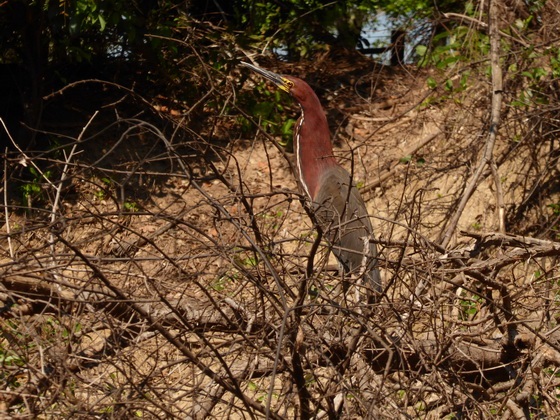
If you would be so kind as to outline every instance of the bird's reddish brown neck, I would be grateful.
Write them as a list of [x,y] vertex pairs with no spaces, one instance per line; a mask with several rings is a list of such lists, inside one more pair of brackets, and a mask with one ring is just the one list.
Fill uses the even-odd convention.
[[311,88],[303,81],[294,78],[295,83],[292,94],[299,103],[302,109],[302,114],[294,132],[294,142],[297,159],[297,167],[303,186],[310,198],[314,199],[318,191],[322,176],[330,168],[337,165],[333,153],[328,124],[318,98]]

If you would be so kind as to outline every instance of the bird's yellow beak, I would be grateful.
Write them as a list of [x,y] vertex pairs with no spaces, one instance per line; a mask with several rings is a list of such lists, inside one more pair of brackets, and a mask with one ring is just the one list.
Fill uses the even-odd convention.
[[273,72],[266,70],[245,62],[241,62],[240,64],[245,67],[247,67],[261,75],[268,80],[272,82],[282,90],[290,94],[291,89],[295,83]]

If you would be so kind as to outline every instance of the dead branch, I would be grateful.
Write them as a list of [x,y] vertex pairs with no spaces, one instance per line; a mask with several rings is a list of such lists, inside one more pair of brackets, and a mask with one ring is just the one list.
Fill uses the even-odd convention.
[[[86,288],[78,287],[68,283],[49,281],[44,278],[15,275],[3,278],[3,284],[14,298],[28,300],[33,306],[33,313],[58,312],[62,307],[68,310],[77,303],[86,302],[98,311],[104,311],[107,315],[124,322],[130,323],[132,314],[139,316],[136,322],[149,320],[158,325],[154,330],[189,327],[192,332],[216,331],[238,333],[244,330],[243,322],[232,325],[231,319],[240,319],[232,312],[224,312],[228,307],[241,315],[241,319],[246,319],[247,315],[242,307],[231,299],[227,299],[227,305],[220,309],[213,306],[201,307],[200,302],[185,300],[170,303],[173,309],[159,301],[139,303],[133,303],[122,294],[117,295],[106,285],[90,285]],[[351,354],[359,350],[358,344],[362,337],[369,337],[366,354],[376,372],[398,371],[404,364],[414,369],[420,369],[419,361],[423,358],[441,359],[451,366],[461,366],[468,376],[475,370],[480,373],[506,367],[505,363],[516,359],[510,350],[499,340],[474,340],[457,338],[442,351],[441,341],[428,339],[416,339],[413,349],[400,346],[399,341],[389,340],[393,343],[389,346],[382,338],[358,329],[356,334],[350,334],[346,341],[346,347],[338,350],[348,354],[343,359],[347,364]],[[297,347],[299,353],[303,350],[311,353],[306,355],[304,359],[320,361],[322,354],[313,355],[313,346]],[[250,321],[251,330],[258,331],[268,324],[265,318],[257,318]],[[545,346],[539,351],[544,354],[557,354],[553,348]],[[3,315],[21,316],[21,312],[15,309]],[[546,356],[549,362],[560,361],[560,357],[554,357]],[[326,341],[326,346],[335,348],[340,345]],[[530,341],[525,340],[524,347],[533,346]],[[245,375],[235,375],[237,379],[250,378]],[[260,367],[260,375],[266,374],[267,370]],[[271,364],[268,371],[271,375],[274,370]]]
[[[454,213],[447,225],[439,241],[442,247],[447,248],[455,231],[460,218],[469,200],[474,192],[483,173],[487,165],[495,165],[494,154],[494,148],[500,124],[503,90],[502,72],[500,61],[500,35],[498,25],[499,8],[498,7],[498,0],[490,0],[489,23],[490,49],[490,56],[492,72],[492,103],[490,120],[487,139],[483,155],[475,171],[468,182],[466,187]],[[503,202],[503,198],[498,197],[498,203]],[[501,194],[501,188],[497,188],[497,194]],[[504,222],[500,219],[500,227],[504,226]],[[496,182],[500,182],[499,177],[495,177]],[[500,207],[500,218],[501,216],[503,207]]]
[[[402,164],[399,160],[393,163],[391,168],[380,173],[375,181],[364,186],[361,190],[362,193],[372,192],[373,190],[383,184],[383,182],[392,177],[398,169]],[[418,151],[427,145],[441,134],[441,131],[436,131],[436,132],[429,134],[419,141],[407,149],[403,152],[403,156],[414,155]]]
[[486,248],[490,246],[524,247],[536,247],[554,250],[560,249],[560,242],[557,242],[519,235],[506,234],[501,232],[483,232],[461,231],[460,234],[477,239],[477,248]]

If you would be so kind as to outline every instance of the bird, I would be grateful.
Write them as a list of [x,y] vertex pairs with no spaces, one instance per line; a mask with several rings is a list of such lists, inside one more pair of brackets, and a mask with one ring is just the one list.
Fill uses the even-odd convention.
[[294,172],[299,184],[310,204],[311,211],[330,247],[346,275],[365,280],[369,291],[368,295],[374,302],[382,291],[382,283],[377,261],[377,248],[373,240],[373,229],[365,203],[357,187],[353,184],[351,174],[340,165],[334,155],[328,123],[319,99],[311,87],[303,80],[294,76],[278,74],[246,62],[241,62],[242,66],[249,68],[274,84],[280,89],[288,93],[299,105],[301,114],[295,125],[293,136],[293,142],[295,158]]

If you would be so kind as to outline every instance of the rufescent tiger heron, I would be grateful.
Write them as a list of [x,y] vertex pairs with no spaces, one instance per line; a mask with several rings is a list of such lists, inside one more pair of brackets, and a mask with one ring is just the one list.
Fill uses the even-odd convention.
[[366,279],[371,291],[381,292],[381,279],[377,264],[377,252],[376,245],[370,241],[373,236],[372,227],[365,204],[359,192],[352,182],[351,176],[337,161],[334,156],[327,119],[317,96],[308,84],[299,78],[285,75],[280,75],[247,63],[241,63],[270,81],[282,90],[290,94],[300,104],[301,114],[294,129],[294,150],[296,157],[295,174],[305,194],[311,200],[311,208],[319,226],[324,233],[335,255],[346,274]]

